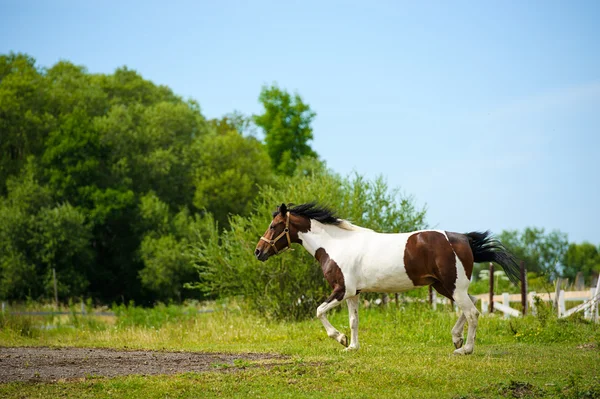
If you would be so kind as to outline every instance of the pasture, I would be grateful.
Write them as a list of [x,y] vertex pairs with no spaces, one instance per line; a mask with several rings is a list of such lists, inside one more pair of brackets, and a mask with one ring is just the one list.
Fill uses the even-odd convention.
[[[458,316],[448,308],[432,311],[426,304],[391,304],[386,308],[360,308],[361,349],[356,352],[344,352],[339,344],[327,337],[318,319],[292,323],[271,322],[247,312],[234,303],[211,305],[216,311],[209,313],[188,312],[196,308],[163,305],[150,309],[123,307],[116,309],[117,317],[100,319],[92,316],[35,317],[2,315],[0,345],[3,349],[0,367],[16,367],[20,363],[6,351],[16,347],[43,347],[44,356],[51,357],[55,348],[107,348],[114,354],[113,369],[127,361],[127,355],[164,359],[183,355],[184,360],[157,362],[158,372],[121,373],[108,377],[93,373],[54,380],[44,378],[34,363],[23,358],[20,369],[29,378],[0,384],[0,398],[95,397],[118,398],[210,398],[214,397],[317,398],[480,398],[515,397],[600,398],[600,327],[577,316],[559,320],[549,311],[524,318],[504,319],[496,315],[480,317],[475,354],[468,356],[454,356],[450,332]],[[331,313],[330,321],[344,333],[349,334],[347,309]],[[204,368],[186,367],[185,354],[206,353]],[[93,351],[71,360],[77,369],[77,361],[93,361]]]

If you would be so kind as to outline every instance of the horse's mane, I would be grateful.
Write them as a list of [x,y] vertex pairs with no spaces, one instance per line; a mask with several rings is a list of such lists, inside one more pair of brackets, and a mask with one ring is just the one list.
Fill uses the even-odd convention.
[[369,230],[355,225],[346,220],[338,218],[334,211],[327,207],[320,205],[315,202],[311,202],[298,205],[296,205],[289,209],[289,212],[294,215],[306,217],[328,225],[333,225],[343,229],[352,231],[365,230]]

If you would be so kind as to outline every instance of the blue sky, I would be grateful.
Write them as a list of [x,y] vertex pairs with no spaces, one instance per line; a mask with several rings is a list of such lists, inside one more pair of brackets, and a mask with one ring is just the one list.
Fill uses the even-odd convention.
[[261,112],[257,99],[262,85],[275,82],[288,91],[297,91],[316,113],[313,147],[334,171],[345,174],[355,171],[371,177],[384,174],[390,185],[414,196],[418,204],[427,206],[430,225],[452,231],[522,229],[529,226],[558,229],[568,234],[570,241],[600,244],[600,1],[437,1],[293,1],[174,1],[0,1],[0,53],[25,52],[36,58],[40,65],[50,66],[62,58],[87,67],[90,72],[110,73],[124,64],[156,83],[166,85],[184,97],[198,100],[206,117],[219,117],[234,110],[247,114]]

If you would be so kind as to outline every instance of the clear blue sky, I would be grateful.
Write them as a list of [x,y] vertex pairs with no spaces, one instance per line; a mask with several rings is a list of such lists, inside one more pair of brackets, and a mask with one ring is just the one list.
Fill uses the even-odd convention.
[[415,196],[418,203],[427,206],[430,225],[454,231],[522,229],[528,225],[567,233],[571,241],[600,244],[600,1],[360,1],[50,1],[0,0],[0,54],[12,51],[29,53],[44,67],[63,59],[86,66],[90,72],[110,73],[123,64],[158,84],[166,85],[182,96],[198,100],[206,117],[219,117],[236,109],[247,115],[261,111],[257,99],[262,85],[277,82],[284,90],[297,91],[316,112],[313,147],[332,169],[344,175],[354,170],[371,177],[383,174],[391,185]]

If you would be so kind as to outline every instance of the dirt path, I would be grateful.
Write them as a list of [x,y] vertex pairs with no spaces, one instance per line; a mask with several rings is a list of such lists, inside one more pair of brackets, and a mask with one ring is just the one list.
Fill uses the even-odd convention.
[[0,383],[15,381],[55,381],[100,376],[112,377],[133,374],[143,375],[172,374],[191,372],[238,369],[244,366],[243,362],[251,362],[259,360],[286,359],[282,355],[260,354],[256,353],[236,354],[189,352],[133,351],[122,351],[109,349],[83,348],[12,347],[0,347]]

